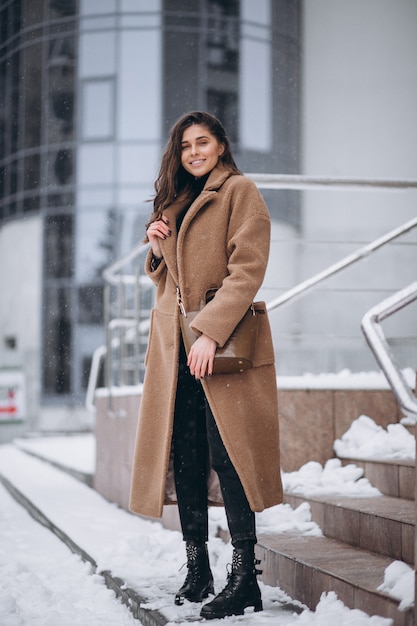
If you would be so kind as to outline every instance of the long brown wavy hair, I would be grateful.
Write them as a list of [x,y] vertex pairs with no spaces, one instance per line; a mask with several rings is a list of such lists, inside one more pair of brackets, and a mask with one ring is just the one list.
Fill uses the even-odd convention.
[[159,218],[163,210],[172,203],[175,197],[183,194],[186,198],[191,192],[192,183],[194,179],[183,167],[181,163],[181,146],[184,130],[193,125],[204,125],[224,147],[224,151],[220,158],[223,164],[234,174],[241,174],[233,158],[230,143],[223,126],[217,117],[206,112],[196,111],[185,114],[175,123],[170,132],[169,139],[162,157],[159,173],[154,184],[155,192],[153,213],[146,228],[154,221]]

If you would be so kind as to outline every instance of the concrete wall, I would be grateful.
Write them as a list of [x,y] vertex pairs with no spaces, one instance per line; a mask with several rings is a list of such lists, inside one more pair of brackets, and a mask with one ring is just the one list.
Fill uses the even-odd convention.
[[[308,461],[317,461],[323,464],[330,458],[334,457],[333,442],[349,429],[350,424],[362,414],[368,415],[383,427],[400,421],[401,414],[391,390],[331,390],[289,389],[279,391],[279,405],[281,436],[281,463],[283,471],[288,472],[297,470]],[[111,399],[111,414],[108,396],[101,393],[96,397],[96,436],[97,452],[94,488],[109,500],[128,510],[130,482],[134,446],[140,399],[139,394],[131,393],[122,394]],[[168,506],[164,514],[168,526],[177,527],[176,507]]]
[[[7,223],[0,229],[0,368],[19,368],[25,373],[26,391],[26,416],[23,424],[4,423],[0,422],[0,442],[8,440],[35,424],[39,410],[39,364],[41,329],[42,263],[42,216],[33,217]],[[7,343],[13,338],[16,342],[16,348],[10,348]]]
[[[412,0],[374,0],[342,2],[331,0],[317,0],[303,3],[301,136],[302,173],[309,175],[377,179],[416,179],[417,129],[414,110],[417,97],[417,41],[414,28],[417,22],[417,3]],[[294,335],[293,353],[298,355],[293,366],[294,373],[303,373],[296,367],[305,366],[304,372],[336,371],[346,368],[359,372],[373,367],[361,339],[360,320],[365,312],[392,292],[414,281],[414,268],[417,261],[417,247],[391,246],[322,284],[318,291],[289,306],[295,320],[290,330]],[[333,191],[313,190],[302,193],[302,231],[299,244],[296,282],[306,279],[415,216],[417,200],[417,191]],[[409,309],[393,319],[391,325],[394,336],[415,337],[415,310]],[[415,367],[415,344],[410,351],[405,338],[401,343],[406,365]],[[286,355],[286,363],[290,364],[293,357],[290,349]],[[303,342],[297,341],[297,330],[303,333]],[[417,232],[405,240],[416,242]]]

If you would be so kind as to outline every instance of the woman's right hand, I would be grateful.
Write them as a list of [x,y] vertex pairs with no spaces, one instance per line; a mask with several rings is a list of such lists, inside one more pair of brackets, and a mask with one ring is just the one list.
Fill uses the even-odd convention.
[[146,234],[152,249],[154,256],[158,258],[162,258],[162,254],[160,244],[160,240],[168,237],[173,233],[169,227],[169,220],[164,216],[160,214],[159,218],[150,224],[147,229]]

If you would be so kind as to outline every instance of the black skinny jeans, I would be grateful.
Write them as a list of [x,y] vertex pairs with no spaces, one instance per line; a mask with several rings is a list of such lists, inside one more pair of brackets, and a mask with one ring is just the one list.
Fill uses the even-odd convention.
[[229,457],[218,430],[213,414],[207,401],[201,384],[190,373],[186,363],[185,351],[181,341],[179,369],[174,418],[173,439],[174,467],[176,490],[183,537],[185,541],[193,541],[204,542],[208,540],[208,507],[207,480],[210,454],[212,467],[218,473],[232,544],[237,548],[242,541],[256,543],[255,524],[255,516],[250,507],[239,477]]

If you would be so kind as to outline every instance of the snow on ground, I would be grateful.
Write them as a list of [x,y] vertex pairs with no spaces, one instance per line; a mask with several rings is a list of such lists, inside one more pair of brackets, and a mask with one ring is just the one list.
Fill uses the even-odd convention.
[[0,483],[0,625],[5,626],[86,626],[133,626],[137,624],[130,611],[116,600],[114,594],[104,585],[103,577],[91,573],[91,566],[83,562],[47,529],[36,522],[9,494]]
[[[141,519],[118,508],[75,479],[21,452],[12,446],[0,446],[0,472],[33,501],[50,519],[98,562],[99,570],[109,569],[148,599],[148,607],[157,609],[166,616],[170,624],[198,624],[199,605],[187,603],[182,608],[173,605],[173,597],[185,577],[183,542],[180,533],[164,529],[159,523]],[[138,623],[104,586],[99,576],[90,574],[89,566],[84,564],[50,533],[35,522],[0,489],[0,554],[7,557],[0,560],[0,623],[4,626],[77,626]],[[271,588],[261,583],[265,611],[255,614],[247,610],[244,616],[211,621],[212,625],[237,623],[252,626],[335,626],[390,626],[393,621],[377,616],[369,617],[363,612],[350,610],[339,601],[334,593],[324,594],[314,613],[293,601],[278,588]],[[19,440],[19,446],[78,470],[85,471],[93,466],[94,440],[90,435]],[[309,505],[305,503],[295,510],[287,505],[280,505],[257,515],[258,532],[297,532],[305,534],[321,534],[320,528],[312,521]],[[342,468],[337,464],[331,463],[320,470],[314,466],[289,475],[296,485],[309,478],[311,487],[313,475],[321,489],[325,483],[332,494],[341,486],[358,483],[357,491],[368,491],[371,486],[363,482],[353,466]],[[210,512],[210,557],[218,591],[225,582],[227,565],[231,559],[232,547],[213,535],[218,526],[225,526],[224,510],[214,507]],[[386,590],[409,605],[410,589],[408,572],[398,566],[386,574]]]
[[361,415],[358,419],[353,422],[348,430],[342,437],[334,442],[334,450],[339,457],[349,458],[372,459],[407,459],[414,460],[416,448],[415,437],[402,424],[396,423],[389,424],[386,431],[382,426],[378,425],[369,417],[365,415]]
[[96,450],[96,440],[94,434],[89,433],[81,435],[55,436],[41,437],[34,435],[20,439],[16,439],[14,443],[20,448],[50,460],[77,471],[89,474],[94,474],[95,470]]

